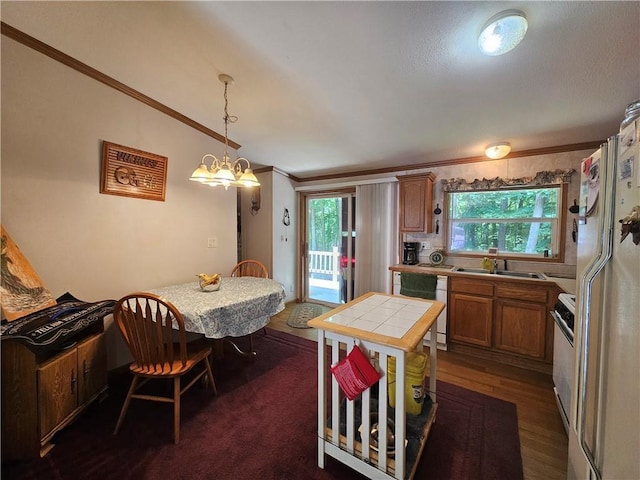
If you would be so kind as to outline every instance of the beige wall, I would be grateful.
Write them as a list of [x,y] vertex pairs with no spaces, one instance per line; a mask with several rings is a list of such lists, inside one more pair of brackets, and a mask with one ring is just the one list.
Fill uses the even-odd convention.
[[[297,234],[297,204],[293,181],[278,172],[274,171],[258,174],[258,178],[261,184],[261,208],[255,216],[250,213],[251,199],[251,190],[242,191],[242,245],[243,259],[257,259],[264,263],[268,270],[271,278],[282,283],[285,289],[287,302],[296,299],[295,287]],[[291,222],[290,226],[285,226],[282,221],[285,207],[289,210]]]
[[[273,266],[274,278],[284,285],[287,296],[287,301],[295,299],[297,247],[298,211],[297,197],[294,189],[295,183],[285,176],[274,172],[273,177],[273,243],[272,247],[273,255]],[[290,225],[285,227],[283,220],[285,207],[289,211]]]
[[242,228],[242,260],[253,259],[263,262],[269,273],[269,277],[273,279],[272,249],[272,217],[273,211],[271,203],[272,193],[272,174],[270,172],[257,174],[257,177],[260,183],[260,190],[261,202],[259,211],[253,216],[250,211],[251,203],[251,189],[242,190]]
[[[192,281],[199,272],[228,274],[236,262],[236,190],[199,185],[187,179],[205,153],[222,154],[220,143],[169,117],[3,36],[1,45],[2,77],[2,131],[1,221],[55,297],[67,291],[81,299],[91,301],[119,297],[131,291],[148,289],[172,283]],[[168,157],[167,199],[163,202],[99,194],[101,145],[102,139]],[[217,238],[218,248],[207,248],[208,237]]]

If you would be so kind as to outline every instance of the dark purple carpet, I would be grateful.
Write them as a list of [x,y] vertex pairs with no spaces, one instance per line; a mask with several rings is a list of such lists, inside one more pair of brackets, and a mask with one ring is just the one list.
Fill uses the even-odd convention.
[[[324,479],[345,480],[365,478],[327,456],[324,470],[317,468],[316,406],[317,400],[316,343],[269,329],[269,335],[254,334],[254,347],[258,354],[256,360],[246,360],[228,353],[213,366],[218,390],[217,398],[209,390],[196,386],[182,397],[181,441],[177,446],[172,443],[172,405],[133,400],[120,432],[115,438],[112,433],[129,381],[128,373],[110,379],[110,394],[104,402],[94,404],[76,422],[59,433],[55,439],[56,446],[45,458],[26,462],[10,462],[2,465],[2,479],[124,479],[290,480]],[[517,480],[523,477],[515,405],[438,381],[438,413],[414,479],[474,480],[499,479]]]

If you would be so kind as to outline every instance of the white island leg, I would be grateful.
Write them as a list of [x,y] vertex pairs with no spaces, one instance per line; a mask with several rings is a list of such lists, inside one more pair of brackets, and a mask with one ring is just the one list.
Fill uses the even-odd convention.
[[324,436],[326,416],[325,389],[325,377],[327,370],[325,348],[325,335],[324,330],[318,328],[318,466],[324,470],[325,451],[324,444]]

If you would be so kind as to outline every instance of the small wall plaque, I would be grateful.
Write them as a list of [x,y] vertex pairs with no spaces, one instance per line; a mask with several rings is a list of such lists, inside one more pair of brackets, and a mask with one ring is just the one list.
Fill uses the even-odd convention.
[[168,158],[163,156],[108,142],[103,140],[101,178],[100,193],[140,198],[161,201],[165,201],[167,166]]

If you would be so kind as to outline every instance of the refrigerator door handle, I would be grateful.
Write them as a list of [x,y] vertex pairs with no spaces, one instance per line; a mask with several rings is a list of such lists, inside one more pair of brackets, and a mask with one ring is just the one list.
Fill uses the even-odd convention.
[[[587,375],[590,350],[589,332],[592,326],[590,305],[592,301],[593,285],[596,278],[600,275],[611,258],[613,245],[614,209],[604,207],[611,206],[615,195],[616,162],[609,159],[609,155],[615,155],[617,151],[617,137],[613,137],[609,140],[608,149],[603,149],[607,162],[600,161],[600,185],[605,187],[601,191],[600,205],[601,214],[599,220],[600,230],[602,234],[595,259],[587,268],[580,282],[579,303],[581,330],[579,348],[579,355],[578,390],[579,394],[577,426],[579,445],[596,479],[600,480],[602,475],[595,458],[595,454],[587,443],[586,432]],[[598,405],[603,396],[603,382],[599,380],[597,393]],[[598,375],[601,375],[603,365],[600,363]],[[600,432],[599,423],[595,431]],[[602,338],[601,333],[598,338]]]

